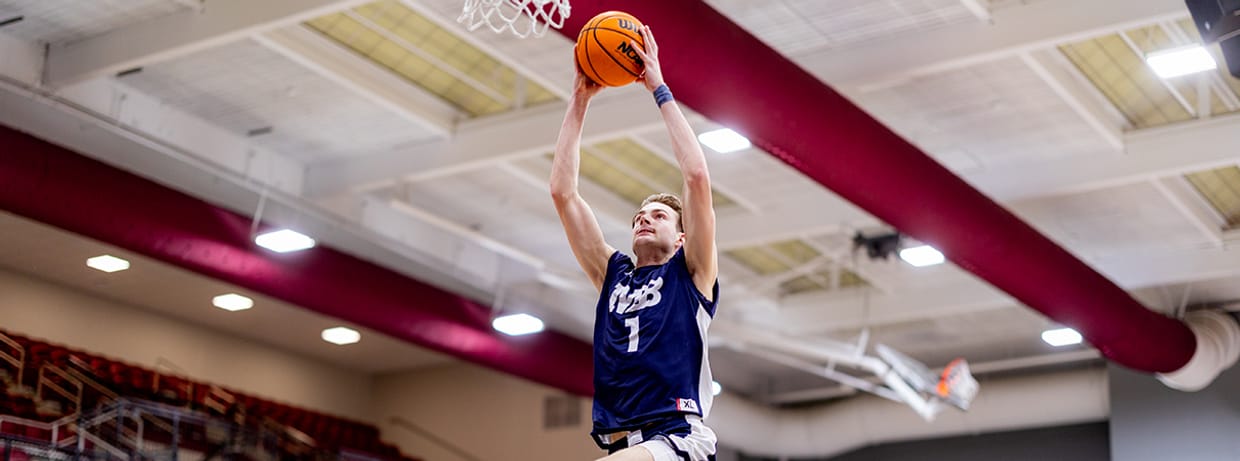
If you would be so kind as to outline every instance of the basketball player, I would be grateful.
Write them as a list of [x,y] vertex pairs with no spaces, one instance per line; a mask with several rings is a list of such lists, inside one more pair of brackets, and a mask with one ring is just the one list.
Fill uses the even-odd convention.
[[632,218],[632,258],[606,243],[596,218],[578,191],[581,133],[589,100],[602,89],[578,71],[571,100],[557,142],[551,178],[551,192],[570,245],[579,264],[600,293],[595,315],[593,432],[594,440],[611,454],[604,461],[714,460],[716,435],[701,422],[708,414],[712,403],[711,374],[707,358],[706,331],[715,309],[718,294],[715,222],[710,181],[704,155],[692,129],[663,81],[657,46],[648,26],[642,30],[646,51],[633,44],[645,66],[644,75],[639,79],[653,94],[673,142],[675,155],[684,179],[683,202],[672,194],[657,194],[647,198]]

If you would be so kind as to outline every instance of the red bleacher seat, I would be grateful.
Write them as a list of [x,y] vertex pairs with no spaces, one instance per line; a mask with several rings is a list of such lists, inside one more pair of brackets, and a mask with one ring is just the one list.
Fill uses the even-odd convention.
[[[34,388],[37,383],[39,367],[46,363],[63,367],[76,366],[104,386],[116,391],[123,396],[160,401],[156,392],[166,392],[179,404],[189,404],[201,409],[211,387],[182,377],[160,374],[158,380],[153,370],[134,366],[118,361],[0,331],[26,349],[27,360],[22,384]],[[253,421],[266,417],[311,436],[320,447],[346,448],[382,456],[394,460],[413,460],[402,455],[394,446],[381,441],[377,427],[228,390],[245,409],[247,416]],[[28,419],[48,421],[55,418],[38,416],[36,403],[29,398],[1,396],[0,401],[0,414],[11,414]],[[35,434],[46,440],[50,435],[33,429],[19,428],[6,423],[0,427],[0,431],[21,431],[21,435]]]

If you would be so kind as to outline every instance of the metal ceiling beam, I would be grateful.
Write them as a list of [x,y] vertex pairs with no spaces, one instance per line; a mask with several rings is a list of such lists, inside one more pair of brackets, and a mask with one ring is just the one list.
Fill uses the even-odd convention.
[[247,0],[211,0],[199,10],[188,10],[115,30],[92,38],[67,44],[56,44],[49,49],[44,83],[54,88],[174,58],[275,28],[303,21],[326,14],[365,3],[369,0],[266,0],[258,2]]
[[908,33],[898,37],[859,44],[806,55],[793,57],[802,67],[835,87],[843,89],[882,86],[913,76],[957,68],[1029,51],[1050,47],[1063,42],[1077,40],[1127,27],[1188,16],[1183,0],[1096,0],[1085,2],[1074,0],[1043,0],[992,10],[990,22],[971,21],[927,31]]
[[1153,186],[1190,222],[1207,241],[1217,245],[1224,244],[1223,229],[1227,227],[1226,221],[1213,206],[1209,204],[1184,176],[1174,176],[1150,181]]
[[44,62],[43,55],[43,48],[34,43],[24,41],[4,33],[0,33],[0,75],[31,86],[37,85],[42,75]]
[[1189,172],[1215,168],[1240,162],[1240,151],[1235,149],[1236,133],[1240,131],[1240,115],[1229,115],[1129,133],[1124,136],[1125,151],[1121,153],[1068,157],[996,168],[965,176],[968,182],[999,201],[1009,201],[1034,197],[1077,192],[1183,174]]
[[[751,321],[789,333],[814,333],[955,316],[1018,307],[1018,303],[1008,295],[976,280],[963,278],[920,289],[895,289],[886,293],[871,292],[867,303],[859,293],[851,297],[828,293],[807,293],[783,298],[777,311],[753,317]],[[1091,259],[1090,264],[1122,288],[1129,290],[1165,285],[1240,276],[1240,256],[1235,249],[1218,246],[1207,248],[1190,248],[1151,250],[1145,249]]]
[[[1240,115],[1230,115],[1124,134],[1125,151],[1119,153],[1066,157],[993,168],[963,175],[965,180],[999,202],[1005,203],[1060,194],[1075,193],[1137,182],[1162,179],[1187,173],[1240,163],[1240,152],[1234,148],[1236,133],[1240,131]],[[805,213],[804,209],[766,210],[763,214],[722,218],[718,233],[720,248],[732,248],[781,240],[798,235],[811,235],[880,224],[874,218],[842,200],[825,200],[814,205],[814,213]]]
[[466,117],[464,113],[431,93],[395,75],[389,70],[370,60],[364,58],[300,24],[252,36],[256,41],[339,85],[409,121],[416,123],[441,136],[447,137],[453,130],[457,121]]
[[992,20],[990,10],[989,0],[960,0],[961,4],[972,14],[979,20],[985,22],[989,22]]
[[1123,149],[1123,129],[1128,123],[1124,116],[1080,72],[1062,53],[1054,49],[1019,53],[1021,60],[1038,76],[1112,148],[1116,150]]
[[[312,166],[308,172],[307,193],[315,198],[374,188],[403,180],[413,180],[448,175],[482,167],[495,166],[501,162],[551,152],[566,108],[566,103],[556,103],[494,116],[462,122],[450,140],[367,157],[324,162]],[[591,112],[609,115],[588,119],[583,136],[583,145],[663,127],[653,104],[637,104],[633,99],[635,88],[626,92],[618,91],[592,102]]]
[[[293,195],[300,195],[304,181],[304,165],[299,161],[255,144],[249,139],[221,128],[196,116],[170,106],[155,98],[121,84],[112,79],[98,79],[62,89],[57,95],[45,97],[45,104],[66,105],[96,117],[98,123],[109,123],[136,139],[165,146],[191,157],[208,172],[221,171],[274,190]],[[6,122],[31,115],[18,104],[13,104],[13,117],[0,119]]]
[[942,318],[1016,307],[1020,305],[1010,296],[988,285],[963,276],[951,277],[940,284],[919,289],[897,288],[888,293],[858,290],[847,293],[815,292],[787,296],[781,299],[777,310],[748,318],[753,323],[791,334],[813,334],[916,321],[932,318]]
[[[1240,114],[1124,134],[1125,152],[1060,158],[988,169],[964,175],[964,179],[1001,203],[1053,195],[1079,192],[1178,175],[1240,162],[1240,154],[1233,147],[1235,133],[1240,129]],[[491,164],[498,152],[506,154],[505,159],[546,152],[550,147],[528,137],[508,142],[510,134],[531,130],[548,131],[548,126],[558,126],[559,112],[531,108],[541,114],[541,121],[533,121],[535,117],[520,117],[517,121],[479,129],[472,133],[505,133],[498,135],[463,135],[461,145],[449,152],[440,146],[427,146],[414,152],[386,155],[391,166],[385,169],[375,162],[351,162],[339,165],[325,164],[311,167],[308,188],[313,195],[334,192],[355,180],[351,175],[364,175],[377,180],[393,169],[425,164],[425,174],[447,174],[457,168],[464,170],[477,167],[474,163]],[[876,219],[831,193],[814,204],[812,213],[795,206],[719,217],[718,246],[724,250],[801,237],[882,225]],[[643,108],[617,98],[602,106],[604,111],[626,110],[631,121],[643,118]],[[588,123],[587,130],[596,129],[594,139],[620,136],[620,126],[599,127]],[[513,153],[500,145],[525,147],[527,151]],[[650,130],[658,126],[641,125]]]

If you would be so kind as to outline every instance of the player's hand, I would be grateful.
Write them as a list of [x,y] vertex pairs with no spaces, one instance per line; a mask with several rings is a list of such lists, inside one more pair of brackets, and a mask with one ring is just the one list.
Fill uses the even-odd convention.
[[658,58],[658,46],[648,25],[642,27],[642,34],[645,46],[645,49],[635,43],[630,44],[644,63],[644,73],[637,79],[643,82],[646,88],[652,92],[664,83],[661,67]]
[[[583,101],[589,101],[592,97],[600,92],[604,87],[596,83],[583,74],[580,66],[575,66],[576,74],[574,78],[573,93],[573,98]],[[576,65],[576,53],[574,53],[574,61]]]

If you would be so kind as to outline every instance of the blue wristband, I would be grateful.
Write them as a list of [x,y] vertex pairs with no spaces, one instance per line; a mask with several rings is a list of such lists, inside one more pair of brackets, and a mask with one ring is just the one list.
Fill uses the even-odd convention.
[[665,104],[674,100],[672,93],[666,84],[662,84],[654,90],[653,94],[655,98],[657,106],[661,108]]

